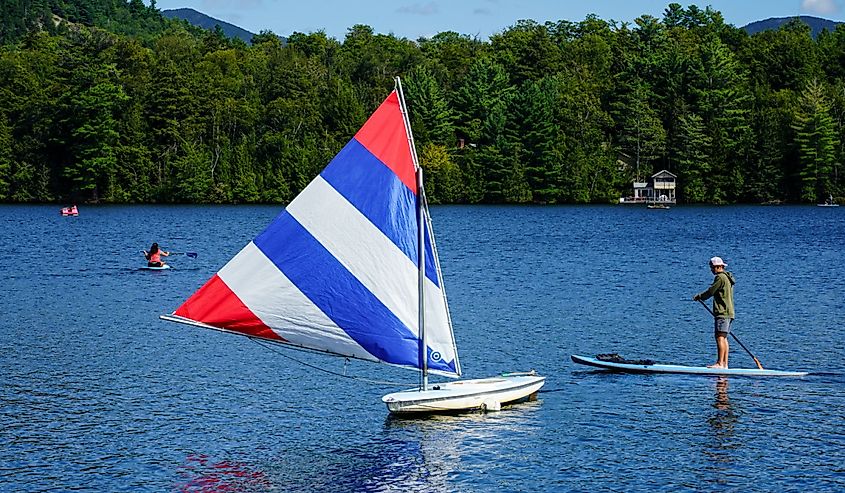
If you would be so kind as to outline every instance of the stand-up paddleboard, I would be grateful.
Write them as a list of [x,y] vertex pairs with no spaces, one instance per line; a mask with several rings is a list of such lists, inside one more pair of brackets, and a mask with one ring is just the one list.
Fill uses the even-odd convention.
[[159,267],[153,266],[145,266],[141,267],[141,269],[146,270],[164,270],[171,269],[171,266],[167,264],[164,265]]
[[613,371],[631,373],[662,373],[731,376],[767,376],[796,377],[807,376],[808,372],[787,371],[751,368],[729,368],[725,369],[717,368],[699,367],[665,364],[658,364],[650,361],[622,362],[613,361],[575,355],[571,355],[571,359],[575,363]]

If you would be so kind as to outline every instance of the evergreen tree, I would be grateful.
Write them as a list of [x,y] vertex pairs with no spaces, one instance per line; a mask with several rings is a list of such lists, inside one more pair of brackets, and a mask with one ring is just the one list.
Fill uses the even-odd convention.
[[81,70],[76,75],[80,80],[80,86],[77,93],[72,95],[67,110],[72,116],[68,122],[73,143],[72,159],[65,169],[65,175],[73,181],[77,190],[95,202],[102,198],[113,199],[110,195],[117,164],[116,151],[119,135],[114,115],[117,106],[127,99],[121,87],[115,83],[116,77],[116,67],[107,65],[88,72]]
[[700,48],[699,57],[696,61],[694,81],[692,89],[695,111],[701,118],[709,137],[710,147],[702,150],[712,167],[711,172],[703,176],[706,189],[712,195],[704,199],[720,203],[735,200],[740,195],[743,185],[743,176],[740,171],[744,165],[745,146],[748,142],[750,130],[748,119],[750,96],[745,84],[742,70],[736,58],[715,34],[707,36]]
[[750,116],[752,130],[755,141],[752,146],[748,166],[744,171],[745,179],[745,191],[743,201],[766,202],[782,199],[785,195],[784,181],[785,175],[780,163],[784,161],[786,150],[783,145],[788,133],[791,133],[790,125],[792,120],[789,101],[784,92],[772,94],[759,90],[755,96],[754,103]]
[[442,91],[431,73],[424,65],[412,71],[407,81],[406,92],[415,140],[421,144],[431,142],[437,144],[448,146],[454,145],[455,128],[454,123],[456,117]]
[[9,198],[11,174],[12,168],[12,141],[11,130],[7,122],[6,116],[0,111],[0,201],[4,201]]
[[561,55],[559,47],[555,45],[547,27],[530,20],[520,20],[512,27],[501,33],[491,36],[490,44],[494,60],[500,64],[508,67],[513,85],[520,85],[528,81],[536,81],[551,73],[555,73],[561,69]]
[[681,117],[679,124],[679,129],[677,155],[677,166],[680,179],[680,197],[684,202],[691,203],[707,202],[713,198],[712,190],[707,188],[713,181],[709,179],[713,171],[711,156],[707,152],[712,146],[711,138],[707,132],[702,118],[698,114],[691,113]]
[[801,189],[801,200],[807,202],[825,199],[832,191],[832,178],[835,162],[835,149],[838,144],[833,122],[829,112],[829,104],[824,94],[824,86],[814,79],[807,86],[800,96],[800,105],[796,113],[793,128],[795,132],[795,140],[799,150]]
[[508,111],[507,132],[508,138],[517,152],[513,180],[525,182],[528,192],[521,191],[511,194],[523,201],[554,202],[560,195],[560,167],[555,150],[557,131],[554,119],[555,83],[553,79],[546,78],[536,82],[528,82],[519,89]]

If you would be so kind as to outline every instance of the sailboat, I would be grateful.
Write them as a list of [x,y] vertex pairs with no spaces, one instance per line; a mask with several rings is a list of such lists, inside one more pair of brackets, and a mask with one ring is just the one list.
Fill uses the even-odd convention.
[[394,90],[324,170],[257,236],[171,314],[160,316],[164,319],[342,357],[378,362],[419,371],[418,387],[385,395],[382,399],[391,413],[423,413],[460,412],[478,409],[498,410],[502,404],[535,399],[546,378],[533,371],[501,374],[490,378],[429,383],[429,374],[460,378],[461,369],[428,207],[401,84],[397,77]]

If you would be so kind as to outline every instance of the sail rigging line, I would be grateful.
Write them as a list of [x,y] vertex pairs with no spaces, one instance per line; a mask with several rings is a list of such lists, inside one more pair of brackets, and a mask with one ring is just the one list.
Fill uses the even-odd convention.
[[[284,357],[301,365],[335,376],[377,385],[394,387],[397,386],[413,386],[414,384],[406,382],[396,382],[370,379],[359,377],[337,372],[320,367],[316,365],[310,364],[286,354],[284,352],[276,350],[275,345],[268,344],[264,341],[250,337],[249,339],[268,350]],[[344,369],[345,369],[350,358],[345,358]],[[307,352],[313,352],[310,350],[300,349]],[[299,348],[292,347],[288,348],[298,350]]]
[[426,213],[426,225],[428,232],[432,249],[432,253],[436,267],[436,272],[438,276],[438,281],[442,294],[443,303],[445,308],[447,323],[450,329],[451,339],[453,351],[455,355],[455,372],[460,377],[462,373],[459,359],[457,355],[457,345],[455,340],[452,320],[444,281],[442,272],[434,234],[432,221],[428,204],[427,197],[423,191],[422,198]]

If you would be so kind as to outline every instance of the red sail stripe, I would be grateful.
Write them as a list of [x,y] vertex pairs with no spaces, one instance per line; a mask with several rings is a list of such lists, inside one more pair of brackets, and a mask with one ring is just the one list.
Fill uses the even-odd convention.
[[415,171],[409,142],[402,115],[397,92],[393,91],[372,115],[354,137],[355,139],[393,171],[397,176],[413,193],[417,193]]
[[252,312],[223,281],[216,273],[212,278],[175,311],[173,314],[216,327],[234,331],[253,336],[280,341],[285,340],[274,332],[257,317]]

